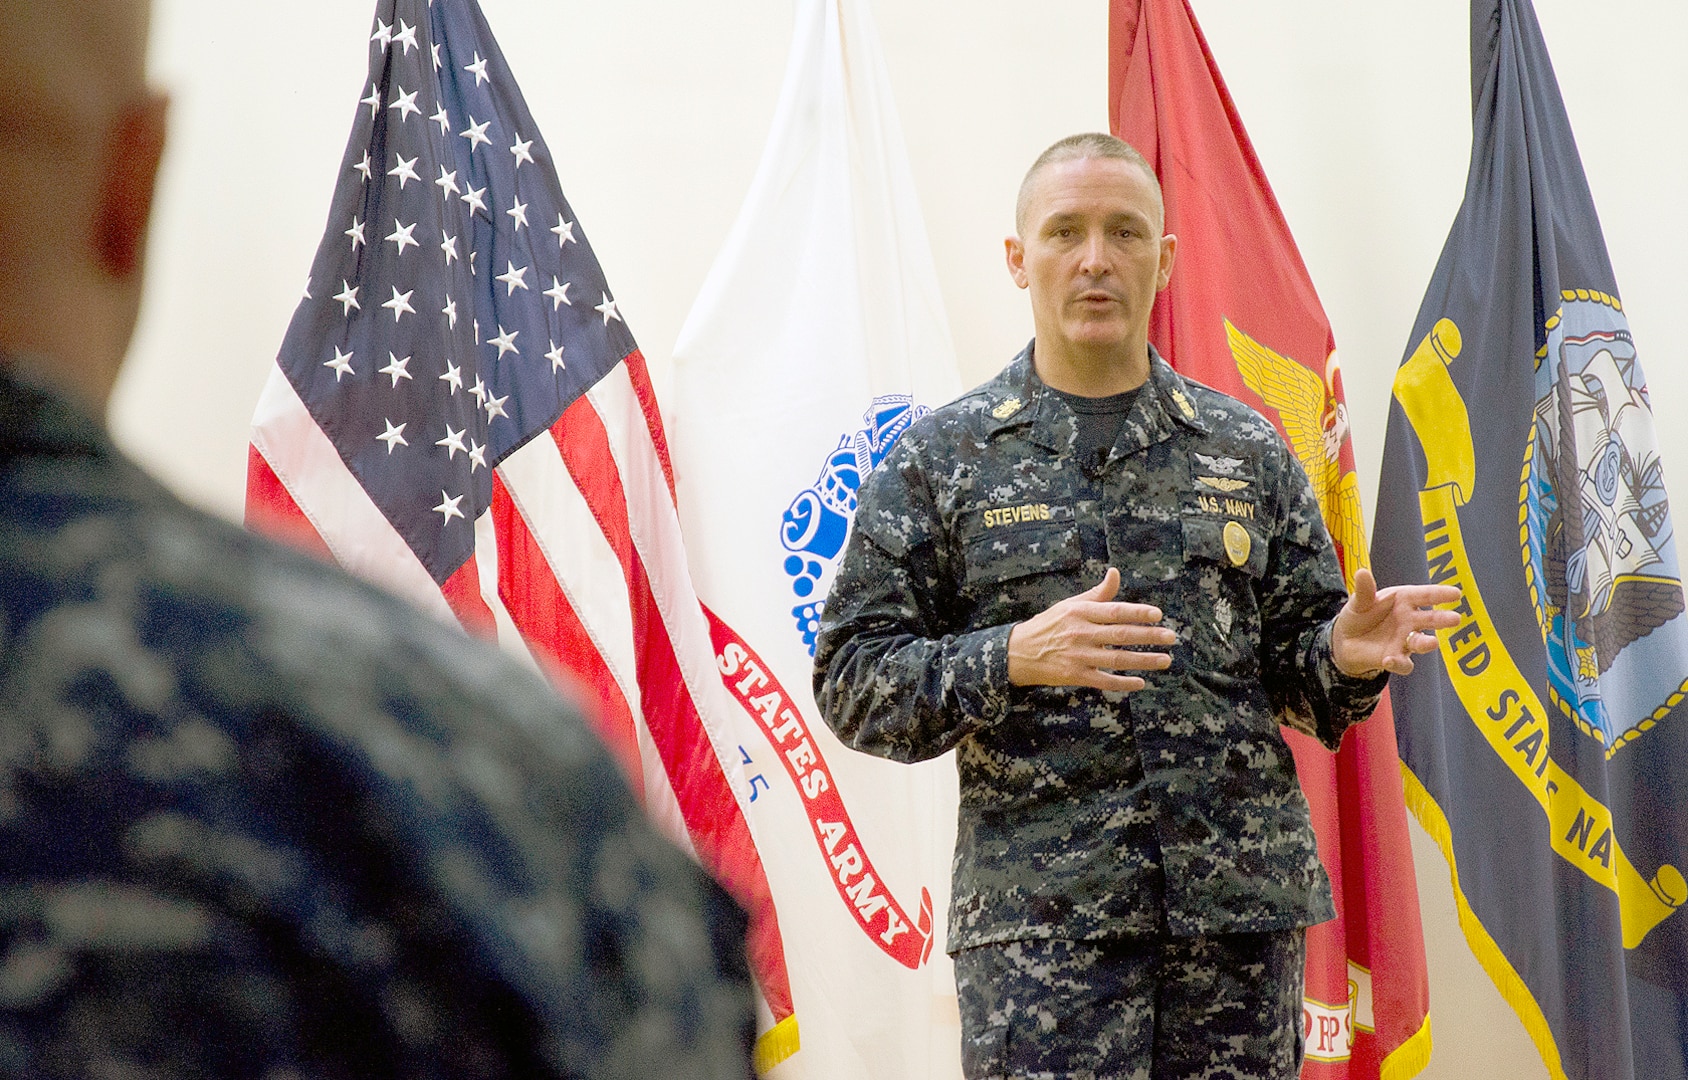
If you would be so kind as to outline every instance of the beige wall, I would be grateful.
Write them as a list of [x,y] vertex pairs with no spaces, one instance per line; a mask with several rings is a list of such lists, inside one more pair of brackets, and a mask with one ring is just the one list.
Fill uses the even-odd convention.
[[[248,418],[310,268],[362,80],[372,5],[368,0],[292,0],[278,23],[274,6],[207,0],[157,0],[154,69],[176,99],[144,324],[111,414],[122,441],[191,498],[232,517],[240,513]],[[1387,5],[1346,0],[1194,0],[1197,11],[1330,314],[1343,360],[1363,492],[1374,493],[1390,381],[1463,187],[1469,141],[1466,3],[1449,0]],[[770,120],[792,20],[789,0],[688,4],[647,0],[482,0],[628,318],[660,380],[675,334],[743,196]],[[1062,133],[1106,127],[1106,0],[878,0],[875,7],[964,372],[971,382],[985,378],[1030,335],[1029,316],[999,262],[1016,183],[1031,156]],[[1676,505],[1688,505],[1688,426],[1672,422],[1688,397],[1688,364],[1668,322],[1688,288],[1687,152],[1679,132],[1688,94],[1688,6],[1668,0],[1537,0],[1629,314],[1649,374]],[[1445,867],[1421,833],[1416,851],[1429,948],[1437,1051],[1427,1077],[1532,1078],[1546,1075],[1518,1024],[1476,967],[1456,930]]]

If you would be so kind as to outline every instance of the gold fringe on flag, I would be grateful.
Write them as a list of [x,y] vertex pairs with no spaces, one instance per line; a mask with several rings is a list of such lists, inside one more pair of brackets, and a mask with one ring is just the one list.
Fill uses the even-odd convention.
[[1473,953],[1506,1002],[1518,1016],[1537,1049],[1552,1080],[1568,1080],[1550,1027],[1537,1002],[1506,956],[1470,907],[1460,885],[1450,829],[1443,811],[1403,761],[1401,768],[1406,804],[1422,826],[1439,847],[1447,863],[1460,926]]
[[776,1024],[758,1038],[754,1049],[753,1064],[758,1075],[765,1075],[776,1066],[792,1056],[800,1049],[798,1018],[793,1014]]

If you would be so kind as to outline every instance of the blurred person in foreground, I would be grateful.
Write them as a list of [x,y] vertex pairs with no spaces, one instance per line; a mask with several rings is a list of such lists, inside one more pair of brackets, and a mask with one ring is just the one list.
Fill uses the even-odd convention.
[[747,1076],[752,1017],[741,913],[696,867],[652,832],[582,719],[535,674],[371,588],[184,506],[117,452],[99,423],[137,318],[147,221],[164,140],[165,101],[145,86],[145,0],[0,0],[0,1077],[253,1078]]
[[1178,374],[1147,340],[1150,310],[1172,274],[1177,238],[1165,233],[1161,189],[1147,161],[1125,142],[1098,132],[1055,142],[1027,171],[1005,253],[1011,277],[1030,297],[1035,338],[996,378],[916,422],[862,485],[851,538],[822,617],[814,689],[831,725],[850,746],[896,760],[925,760],[955,747],[961,794],[948,946],[955,959],[967,1077],[1292,1080],[1301,1068],[1304,929],[1335,914],[1282,722],[1332,747],[1374,708],[1389,673],[1405,674],[1459,616],[1430,607],[1459,599],[1451,586],[1405,586],[1379,591],[1365,569],[1349,597],[1310,482],[1271,424],[1241,403]]

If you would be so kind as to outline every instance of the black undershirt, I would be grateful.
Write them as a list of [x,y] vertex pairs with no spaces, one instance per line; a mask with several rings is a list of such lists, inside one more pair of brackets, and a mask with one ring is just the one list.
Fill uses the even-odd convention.
[[1074,452],[1079,463],[1088,468],[1099,468],[1106,460],[1117,439],[1132,405],[1142,388],[1141,386],[1121,393],[1100,397],[1086,397],[1048,388],[1069,406],[1075,416],[1077,431]]

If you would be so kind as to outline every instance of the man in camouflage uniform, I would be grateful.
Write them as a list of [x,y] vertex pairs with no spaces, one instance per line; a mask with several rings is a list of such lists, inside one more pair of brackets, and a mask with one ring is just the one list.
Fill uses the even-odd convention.
[[144,233],[163,136],[163,104],[143,83],[146,6],[137,0],[0,0],[0,512],[0,1076],[193,1078],[748,1077],[752,1013],[741,913],[688,860],[653,833],[580,717],[531,672],[389,597],[184,506],[118,453],[98,424],[137,312]]
[[825,609],[816,657],[816,698],[839,736],[857,749],[899,760],[922,760],[956,748],[962,789],[948,947],[955,956],[968,1077],[1294,1077],[1300,1064],[1303,928],[1335,913],[1280,720],[1336,746],[1345,728],[1372,710],[1389,671],[1405,673],[1455,616],[1425,609],[1458,596],[1442,586],[1378,591],[1366,572],[1349,600],[1308,479],[1270,424],[1239,402],[1177,375],[1146,342],[1149,309],[1170,275],[1177,239],[1163,234],[1159,187],[1142,156],[1113,137],[1091,134],[1057,142],[1027,173],[1007,254],[1011,275],[1031,296],[1036,338],[998,377],[916,423],[862,488],[853,534]]

